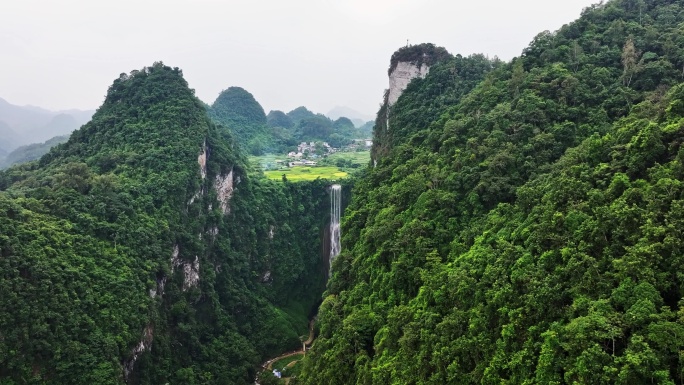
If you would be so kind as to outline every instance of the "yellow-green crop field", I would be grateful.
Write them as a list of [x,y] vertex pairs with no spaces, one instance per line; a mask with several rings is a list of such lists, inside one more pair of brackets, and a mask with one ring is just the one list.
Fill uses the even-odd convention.
[[327,166],[316,167],[298,166],[300,167],[295,167],[285,170],[279,170],[265,171],[264,173],[268,179],[281,180],[284,174],[288,180],[293,182],[300,181],[307,181],[314,180],[318,178],[333,180],[342,179],[346,177],[348,173],[340,170],[339,168]]

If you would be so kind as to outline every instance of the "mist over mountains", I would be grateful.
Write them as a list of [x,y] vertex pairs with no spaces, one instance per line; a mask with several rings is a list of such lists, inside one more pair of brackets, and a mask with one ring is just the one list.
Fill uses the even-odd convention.
[[345,117],[351,120],[357,128],[363,126],[366,122],[374,120],[374,116],[362,113],[349,107],[343,106],[337,106],[327,112],[326,116],[332,120],[336,120],[342,117]]
[[93,110],[80,110],[74,109],[59,111],[52,111],[33,106],[16,106],[0,97],[0,158],[22,145],[44,142],[56,136],[61,136],[69,134],[90,120],[94,112]]

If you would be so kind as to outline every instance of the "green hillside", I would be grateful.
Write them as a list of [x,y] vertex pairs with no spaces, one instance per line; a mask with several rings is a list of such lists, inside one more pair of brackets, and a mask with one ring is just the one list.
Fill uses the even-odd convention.
[[[508,62],[478,54],[464,56],[429,43],[402,47],[389,59],[389,74],[403,62],[429,66],[428,76],[415,78],[391,107],[388,90],[376,116],[372,152],[337,152],[309,167],[262,171],[261,163],[283,164],[284,157],[263,154],[289,151],[302,141],[327,142],[337,148],[366,135],[369,126],[357,128],[348,117],[332,119],[301,106],[289,112],[272,111],[267,115],[251,93],[237,86],[226,89],[210,107],[197,98],[179,70],[161,63],[120,75],[108,88],[105,100],[89,122],[47,151],[47,143],[10,152],[22,138],[10,123],[0,121],[0,155],[9,161],[35,159],[0,171],[0,385],[170,384],[253,385],[263,362],[274,359],[288,378],[279,380],[268,372],[258,378],[261,384],[391,385],[494,384],[684,384],[684,3],[672,0],[611,0],[585,9],[580,18],[554,32],[540,32],[519,56]],[[343,210],[341,252],[329,267],[330,250],[339,209]],[[49,127],[65,128],[75,117],[55,117]],[[312,348],[301,355],[302,342]]]
[[245,90],[239,87],[231,87],[220,93],[218,97],[208,110],[209,114],[213,119],[217,123],[224,126],[243,148],[249,153],[255,155],[260,155],[266,152],[270,152],[274,144],[268,129],[266,116],[262,107],[254,98],[252,94]]
[[684,138],[684,33],[684,9],[679,2],[617,0],[587,8],[579,19],[552,33],[543,31],[513,62],[490,61],[481,56],[447,58],[434,65],[425,79],[414,79],[395,105],[381,107],[375,127],[373,157],[378,163],[356,182],[343,224],[343,250],[333,266],[333,274],[319,313],[320,335],[305,363],[300,382],[335,384],[673,384],[683,382],[684,294],[680,205],[684,204],[681,143]]
[[325,274],[320,254],[322,229],[327,225],[329,201],[325,181],[295,184],[275,182],[245,173],[245,158],[235,150],[227,130],[214,125],[178,70],[156,62],[153,66],[119,76],[109,88],[105,102],[87,124],[37,162],[8,169],[0,174],[0,384],[252,384],[259,362],[300,345],[299,336],[306,333],[309,314],[319,300]]

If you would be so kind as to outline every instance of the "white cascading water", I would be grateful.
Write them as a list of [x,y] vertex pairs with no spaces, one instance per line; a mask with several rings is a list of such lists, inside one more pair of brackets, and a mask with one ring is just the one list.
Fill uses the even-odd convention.
[[341,232],[340,227],[341,205],[341,185],[337,184],[331,185],[331,194],[330,192],[331,202],[330,237],[330,253],[329,258],[330,266],[332,266],[332,260],[341,252]]

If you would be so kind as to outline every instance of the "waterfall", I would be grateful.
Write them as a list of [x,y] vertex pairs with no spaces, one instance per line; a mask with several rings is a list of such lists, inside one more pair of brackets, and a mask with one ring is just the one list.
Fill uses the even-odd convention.
[[341,234],[340,227],[341,205],[341,185],[337,184],[331,185],[331,191],[330,195],[331,199],[330,228],[330,252],[329,259],[330,267],[332,267],[332,260],[341,252]]

